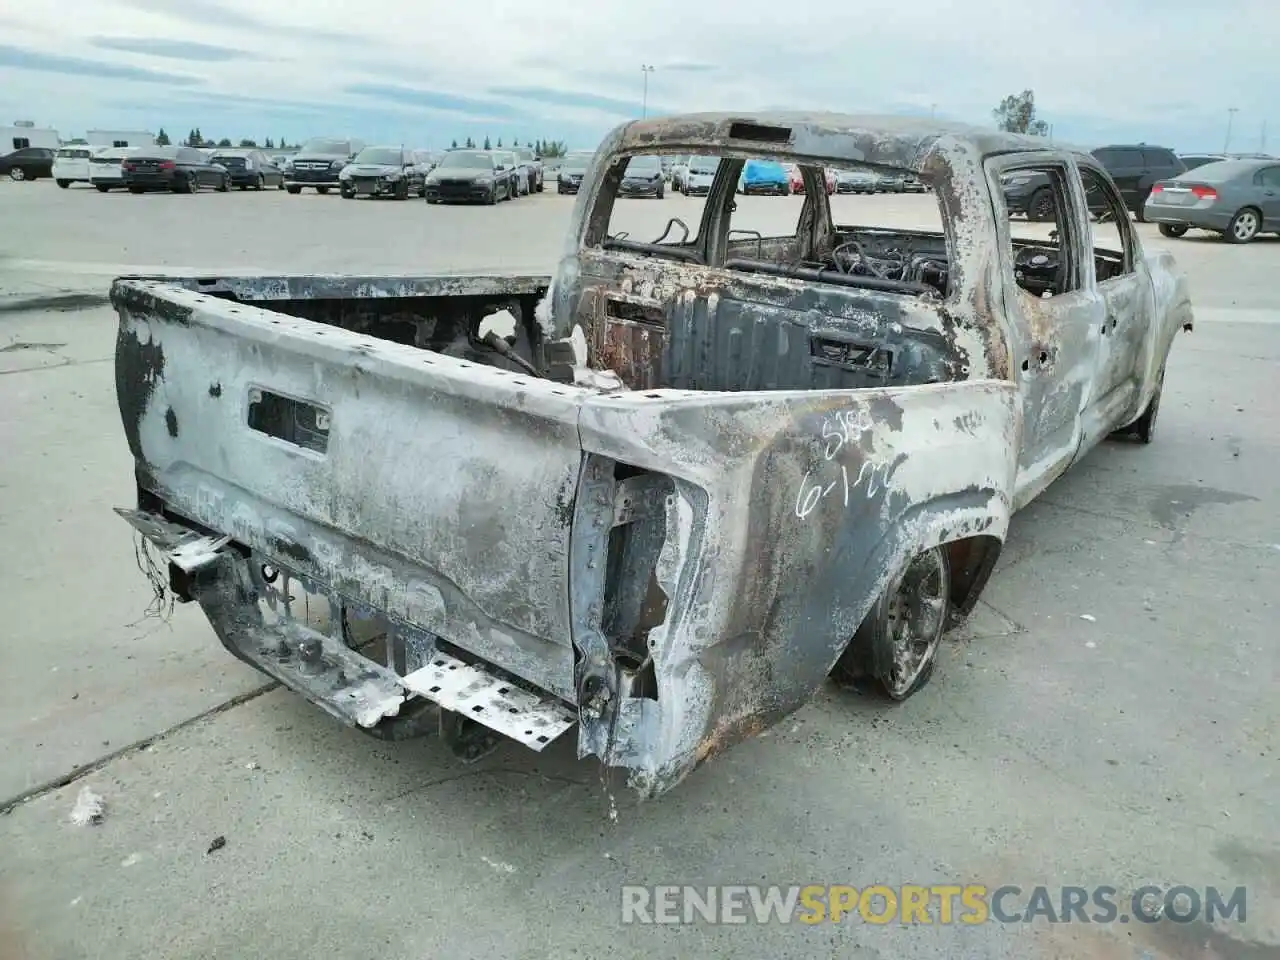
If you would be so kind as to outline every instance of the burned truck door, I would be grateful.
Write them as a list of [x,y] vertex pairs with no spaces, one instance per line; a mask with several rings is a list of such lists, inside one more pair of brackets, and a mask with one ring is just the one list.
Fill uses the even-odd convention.
[[1106,436],[1133,404],[1142,387],[1144,370],[1139,369],[1147,338],[1151,335],[1151,324],[1154,307],[1154,291],[1127,210],[1118,193],[1101,173],[1082,162],[1079,168],[1082,185],[1091,205],[1102,214],[1098,222],[1090,224],[1092,250],[1086,266],[1103,311],[1099,327],[1099,351],[1094,395],[1085,417],[1083,451]]
[[[1001,267],[1006,308],[1015,332],[1010,361],[1022,400],[1024,423],[1018,459],[1015,510],[1031,500],[1069,466],[1081,445],[1081,413],[1089,402],[1095,376],[1102,315],[1101,300],[1086,282],[1085,262],[1089,241],[1082,195],[1072,187],[1077,175],[1066,159],[1031,160],[1014,155],[989,161],[990,183],[1000,184],[1000,175],[1013,171],[1047,176],[1053,192],[1055,225],[1017,223],[1017,240],[1006,209],[998,209],[995,220],[1001,249]],[[1044,239],[1039,235],[1049,228],[1057,230]],[[1001,196],[998,187],[992,191],[993,199]]]

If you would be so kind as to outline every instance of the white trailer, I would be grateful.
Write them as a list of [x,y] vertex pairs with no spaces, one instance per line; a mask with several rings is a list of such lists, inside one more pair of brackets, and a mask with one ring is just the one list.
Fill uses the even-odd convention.
[[146,147],[153,146],[155,142],[155,135],[147,131],[105,130],[88,130],[85,137],[90,147]]
[[29,147],[55,149],[60,146],[60,139],[57,130],[46,128],[39,128],[29,121],[16,121],[12,126],[0,127],[0,155],[8,154],[12,151]]

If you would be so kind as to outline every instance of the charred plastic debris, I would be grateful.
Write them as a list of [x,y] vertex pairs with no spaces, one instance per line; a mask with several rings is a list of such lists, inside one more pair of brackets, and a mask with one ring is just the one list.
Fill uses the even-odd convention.
[[[997,232],[982,163],[992,152],[1043,149],[1038,140],[909,121],[808,115],[692,116],[625,124],[607,138],[588,171],[555,277],[250,277],[198,280],[120,279],[111,294],[122,321],[116,354],[119,402],[138,477],[138,508],[119,511],[167,560],[168,591],[200,603],[227,649],[347,723],[392,740],[438,729],[462,758],[476,760],[505,736],[538,751],[576,725],[578,753],[627,770],[642,795],[663,793],[705,760],[804,705],[832,672],[868,679],[899,700],[926,683],[944,629],[973,608],[998,556],[1013,505],[1022,413],[1011,373],[1018,356],[994,315],[1001,297]],[[643,152],[721,156],[699,225],[673,220],[650,242],[609,227],[628,159]],[[824,185],[824,164],[907,170],[933,189],[944,227],[936,232],[835,224]],[[737,174],[748,157],[795,161],[807,184],[795,233],[779,238],[733,228]]]

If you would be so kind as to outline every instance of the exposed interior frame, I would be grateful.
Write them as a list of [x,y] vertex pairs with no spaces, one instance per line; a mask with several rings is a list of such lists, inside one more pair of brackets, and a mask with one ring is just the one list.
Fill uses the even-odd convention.
[[[775,150],[667,144],[618,152],[603,175],[583,237],[582,247],[598,247],[610,252],[652,257],[718,270],[767,273],[815,282],[909,295],[951,298],[957,293],[949,278],[942,292],[926,284],[897,279],[886,280],[870,276],[857,277],[813,264],[790,270],[771,269],[767,261],[748,265],[747,258],[734,256],[736,245],[746,248],[748,241],[730,241],[738,180],[747,161],[756,160],[797,164],[805,183],[804,199],[794,238],[813,260],[821,259],[822,251],[836,251],[840,237],[853,233],[941,242],[947,263],[955,262],[956,238],[944,205],[935,197],[942,226],[940,231],[902,230],[880,226],[835,224],[826,188],[825,169],[855,166],[877,173],[909,174],[920,179],[931,189],[935,184],[926,170],[855,161],[843,157],[796,155]],[[679,243],[641,242],[625,236],[609,236],[608,229],[628,162],[633,156],[652,155],[659,149],[664,153],[689,154],[720,159],[697,229],[690,229],[686,240]],[[668,233],[675,221],[668,221]]]

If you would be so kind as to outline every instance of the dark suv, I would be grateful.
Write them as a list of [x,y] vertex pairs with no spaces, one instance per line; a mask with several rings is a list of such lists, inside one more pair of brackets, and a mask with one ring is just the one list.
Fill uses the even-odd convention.
[[1144,144],[1103,146],[1092,151],[1093,155],[1111,176],[1128,208],[1134,213],[1140,222],[1145,222],[1144,205],[1154,183],[1164,179],[1172,179],[1185,172],[1186,166],[1169,148]]
[[341,186],[339,175],[342,170],[365,146],[363,142],[353,139],[320,137],[310,140],[286,163],[284,173],[286,190],[291,194],[299,194],[304,187],[311,187],[321,194],[326,194],[330,188],[337,188]]
[[[1140,221],[1144,221],[1144,204],[1153,184],[1159,180],[1174,178],[1185,171],[1185,166],[1170,148],[1139,144],[1135,145],[1112,145],[1096,148],[1091,152],[1112,178],[1128,208]],[[1014,171],[1002,178],[1006,204],[1011,214],[1022,213],[1032,220],[1045,221],[1053,218],[1053,192],[1047,174]],[[1095,208],[1094,197],[1090,196],[1090,211],[1096,213],[1104,209],[1101,200]]]

